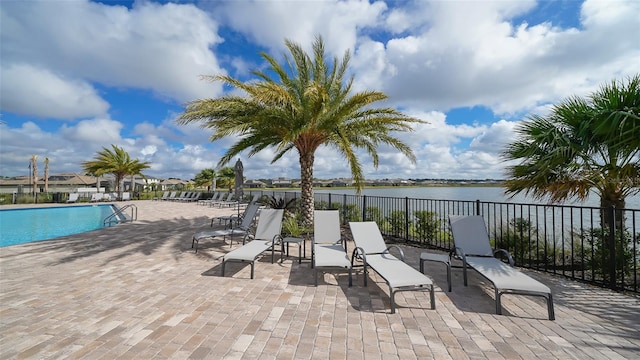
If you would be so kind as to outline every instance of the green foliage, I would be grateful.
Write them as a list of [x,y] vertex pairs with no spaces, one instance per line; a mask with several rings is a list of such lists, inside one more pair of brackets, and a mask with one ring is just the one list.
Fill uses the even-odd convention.
[[[593,229],[585,229],[581,234],[577,234],[580,241],[576,246],[577,252],[583,255],[577,259],[583,259],[584,263],[580,264],[589,274],[593,272],[595,280],[601,279],[606,283],[610,283],[611,279],[610,273],[611,265],[611,254],[609,242],[609,230],[606,228],[595,228]],[[635,240],[630,231],[626,230],[622,232],[616,232],[617,236],[615,240],[615,271],[618,283],[624,276],[628,281],[633,282],[633,276],[639,276],[639,273],[634,274],[634,266],[636,271],[640,270],[640,254],[633,251],[633,244],[637,249],[640,244],[640,234],[636,234]]]
[[[586,98],[569,97],[553,107],[546,116],[532,115],[516,128],[516,139],[505,148],[502,156],[508,161],[512,161],[516,164],[507,168],[509,178],[505,184],[508,193],[515,194],[522,192],[539,199],[548,197],[551,201],[560,202],[573,198],[586,199],[592,191],[600,195],[601,207],[625,208],[625,198],[639,193],[638,179],[640,179],[640,75],[636,75],[623,82],[614,81],[604,86]],[[619,228],[623,221],[620,217]]]
[[282,224],[283,232],[283,236],[300,237],[311,232],[311,227],[305,226],[301,214],[298,212],[295,213],[292,213],[284,218]]
[[273,196],[271,196],[268,203],[269,207],[275,209],[283,209],[291,211],[297,207],[296,200],[298,199],[294,198],[289,200],[288,201],[283,198],[277,198]]
[[391,228],[391,234],[396,237],[403,237],[405,234],[405,227],[407,219],[406,212],[398,210],[393,210],[387,220],[389,221]]
[[384,216],[383,216],[380,208],[372,206],[370,206],[366,208],[365,217],[365,221],[372,221],[376,222],[380,227],[384,224],[385,220]]
[[348,204],[346,205],[345,214],[345,219],[343,219],[343,223],[348,222],[352,222],[361,221],[361,212],[359,207],[355,204]]
[[414,211],[415,223],[413,228],[415,235],[418,239],[423,241],[426,240],[432,241],[435,240],[436,235],[441,225],[441,221],[438,217],[437,213],[423,210],[417,210],[419,211]]
[[149,168],[150,162],[142,162],[137,159],[131,159],[129,154],[122,148],[112,144],[112,150],[104,147],[102,151],[98,152],[95,158],[92,160],[84,162],[81,165],[85,172],[98,176],[102,176],[106,174],[113,174],[115,178],[116,189],[120,194],[120,190],[121,183],[125,176],[130,175],[142,175],[142,170]]

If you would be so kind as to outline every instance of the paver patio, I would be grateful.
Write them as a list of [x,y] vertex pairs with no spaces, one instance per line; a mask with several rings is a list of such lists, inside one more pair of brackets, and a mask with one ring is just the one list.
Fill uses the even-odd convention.
[[[461,270],[453,269],[453,292],[446,292],[445,267],[437,263],[426,263],[426,271],[436,282],[436,310],[430,309],[428,292],[401,292],[396,297],[398,308],[396,314],[390,314],[388,288],[374,273],[368,287],[363,287],[362,272],[355,271],[354,287],[348,288],[346,273],[327,273],[315,288],[309,260],[300,264],[292,257],[281,263],[270,264],[270,255],[256,264],[255,279],[249,279],[249,265],[235,264],[228,265],[226,278],[220,276],[221,256],[230,250],[229,243],[221,240],[203,240],[196,255],[191,248],[191,236],[196,231],[209,229],[210,218],[218,214],[229,214],[234,210],[209,208],[190,203],[134,201],[138,208],[138,222],[48,241],[0,248],[0,359],[17,359],[152,359],[378,359],[640,359],[640,299],[631,296],[531,271],[526,273],[552,287],[557,320],[548,321],[544,301],[539,298],[507,295],[503,297],[504,316],[496,315],[492,291],[476,273],[470,271],[469,286],[463,287]],[[405,247],[408,262],[416,268],[421,249]]]

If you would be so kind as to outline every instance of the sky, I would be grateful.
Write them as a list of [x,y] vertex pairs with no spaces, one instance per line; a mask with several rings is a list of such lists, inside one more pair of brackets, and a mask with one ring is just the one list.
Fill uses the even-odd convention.
[[[189,101],[222,96],[233,90],[201,79],[202,75],[226,74],[245,81],[253,80],[252,71],[266,68],[261,51],[283,60],[286,38],[303,46],[308,52],[316,35],[323,37],[330,58],[350,52],[349,74],[354,77],[354,91],[373,90],[385,92],[389,99],[374,105],[390,106],[429,123],[415,125],[412,132],[393,134],[412,147],[418,161],[414,164],[396,150],[385,146],[378,147],[379,166],[374,169],[370,156],[358,152],[366,179],[409,178],[504,179],[507,164],[501,156],[505,144],[515,140],[514,128],[531,114],[545,115],[552,104],[570,96],[587,96],[605,83],[626,78],[640,71],[640,1],[613,0],[559,1],[502,0],[498,1],[286,1],[282,0],[200,1],[101,1],[69,0],[29,1],[7,0],[0,3],[0,176],[27,176],[32,155],[38,155],[40,175],[47,157],[51,173],[83,172],[80,163],[93,159],[104,147],[121,146],[133,157],[152,164],[143,174],[153,177],[191,179],[204,168],[213,168],[237,137],[210,142],[211,131],[195,125],[178,125],[175,121]],[[300,178],[298,153],[292,152],[272,164],[274,152],[270,148],[250,157],[240,154],[247,179]],[[334,150],[322,147],[315,154],[314,177],[324,179],[351,177],[346,161]]]

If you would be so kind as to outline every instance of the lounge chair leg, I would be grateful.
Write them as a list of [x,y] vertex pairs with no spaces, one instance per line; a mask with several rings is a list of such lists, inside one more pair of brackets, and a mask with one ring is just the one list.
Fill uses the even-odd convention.
[[251,262],[251,273],[250,278],[253,279],[254,277],[254,262]]
[[499,289],[495,289],[496,303],[496,314],[501,315],[502,315],[501,306],[501,295],[498,290]]
[[226,276],[225,275],[225,267],[226,263],[224,259],[223,259],[222,263],[222,267],[221,271],[222,273],[222,277]]
[[434,286],[432,283],[431,288],[430,295],[431,305],[431,309],[434,310],[435,310],[436,307],[435,302],[435,297]]
[[317,288],[318,284],[318,272],[317,267],[314,271],[315,279],[315,285]]
[[349,268],[349,287],[352,287],[352,270],[353,269]]
[[549,320],[555,320],[554,307],[551,293],[549,293],[547,299],[548,310]]
[[394,314],[395,312],[395,302],[394,297],[395,299],[395,293],[391,287],[390,288],[390,294],[391,310],[391,314]]

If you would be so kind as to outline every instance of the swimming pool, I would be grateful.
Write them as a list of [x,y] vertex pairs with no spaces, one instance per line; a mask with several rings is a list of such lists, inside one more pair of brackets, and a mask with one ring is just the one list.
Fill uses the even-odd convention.
[[73,206],[0,210],[0,247],[36,241],[51,239],[62,236],[70,235],[99,229],[104,227],[103,222],[105,218],[113,213],[112,205],[91,205],[87,206]]

